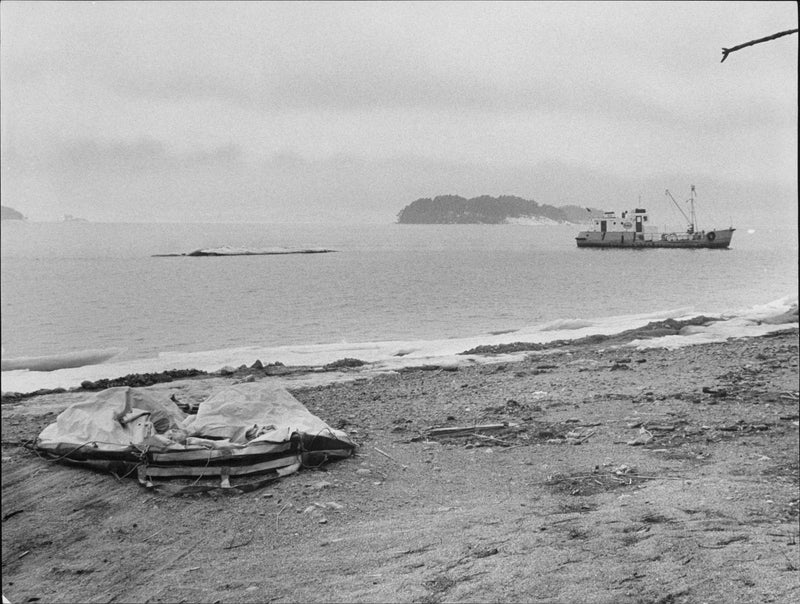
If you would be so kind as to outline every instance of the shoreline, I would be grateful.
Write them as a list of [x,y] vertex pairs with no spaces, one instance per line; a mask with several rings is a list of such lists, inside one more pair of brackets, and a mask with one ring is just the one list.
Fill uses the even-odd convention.
[[[4,595],[12,601],[240,601],[575,601],[765,602],[791,600],[799,569],[798,331],[796,327],[768,335],[676,348],[618,348],[603,342],[534,353],[521,360],[451,367],[420,367],[366,377],[361,367],[343,368],[349,380],[325,385],[303,385],[284,375],[253,378],[282,382],[315,416],[346,432],[359,444],[355,457],[302,471],[251,493],[173,498],[143,489],[133,477],[124,478],[43,460],[23,446],[85,392],[38,395],[2,404]],[[147,387],[188,404],[247,376],[199,376]]]
[[[223,377],[249,381],[265,377],[284,376],[300,376],[309,374],[329,373],[354,369],[358,372],[368,368],[371,364],[355,358],[343,358],[321,366],[305,365],[301,366],[285,365],[281,361],[265,365],[258,359],[250,366],[244,364],[236,368],[227,366],[212,372],[192,368],[164,370],[160,372],[134,373],[114,378],[103,378],[95,381],[84,380],[79,387],[67,388],[38,389],[30,392],[1,392],[0,405],[42,395],[97,391],[118,386],[145,387],[192,378],[200,379],[204,378]],[[491,364],[494,357],[522,352],[527,353],[565,351],[569,353],[582,347],[602,344],[618,347],[634,340],[661,337],[668,335],[678,335],[682,327],[705,325],[721,319],[700,315],[684,321],[667,320],[650,323],[643,327],[611,335],[597,334],[571,340],[557,340],[545,343],[519,342],[497,345],[483,345],[457,354],[464,356],[479,356],[484,358],[484,363]],[[398,371],[427,370],[457,370],[457,366],[448,363],[440,364],[432,362],[401,367]],[[798,327],[785,327],[757,337],[775,337],[798,332]],[[377,373],[389,373],[391,370],[377,370]]]
[[[609,346],[629,346],[633,348],[690,346],[711,341],[724,341],[731,338],[762,335],[784,329],[795,329],[799,319],[797,301],[782,299],[771,304],[752,308],[747,315],[685,315],[681,318],[661,318],[627,329],[613,322],[615,317],[591,321],[557,321],[527,330],[508,330],[480,336],[429,342],[370,342],[339,346],[319,345],[317,355],[327,357],[326,361],[315,361],[308,358],[313,346],[278,347],[261,351],[272,356],[284,355],[304,361],[296,364],[282,359],[264,364],[256,351],[246,359],[241,351],[233,364],[220,363],[215,366],[207,359],[196,365],[186,359],[173,363],[164,360],[148,359],[123,363],[114,373],[115,363],[92,363],[77,367],[70,365],[76,357],[105,351],[84,351],[62,355],[65,365],[59,368],[57,356],[46,358],[52,371],[9,373],[4,375],[2,397],[16,400],[35,395],[100,389],[118,385],[145,386],[181,378],[186,375],[223,375],[251,373],[256,377],[281,374],[324,373],[343,368],[355,368],[373,374],[423,365],[463,365],[474,362],[490,362],[493,357],[505,355],[509,361],[532,353],[604,343]],[[57,382],[51,387],[41,386],[22,389],[19,384]],[[573,337],[552,339],[553,329],[558,329]],[[125,371],[137,365],[145,370]],[[772,306],[777,303],[783,304],[780,310]],[[17,359],[6,359],[3,363],[11,363]]]

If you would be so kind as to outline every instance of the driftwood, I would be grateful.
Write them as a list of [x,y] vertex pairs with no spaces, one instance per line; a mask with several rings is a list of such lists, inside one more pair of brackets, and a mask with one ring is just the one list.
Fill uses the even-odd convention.
[[428,436],[439,436],[452,435],[471,434],[480,431],[489,431],[506,429],[513,426],[513,424],[503,423],[496,423],[494,424],[488,424],[476,425],[465,427],[451,427],[433,428],[428,431]]
[[722,48],[722,52],[723,56],[720,62],[724,62],[730,53],[753,45],[771,40],[798,32],[797,28],[792,30],[788,30],[781,32],[762,38],[754,40],[729,48]]

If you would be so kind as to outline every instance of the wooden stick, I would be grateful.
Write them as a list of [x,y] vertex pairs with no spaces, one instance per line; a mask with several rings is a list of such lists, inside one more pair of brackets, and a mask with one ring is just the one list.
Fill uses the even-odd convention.
[[[404,464],[403,464],[395,458],[382,450],[376,447],[373,448],[380,454],[399,464],[404,470],[408,467]],[[386,475],[383,475],[383,478],[386,479]]]
[[475,437],[483,439],[488,440],[502,444],[508,445],[512,444],[507,441],[502,440],[488,435],[478,434],[474,434]]
[[374,447],[374,450],[378,452],[380,454],[398,463],[399,463],[398,460],[393,457],[387,453],[377,447]]
[[730,53],[752,45],[772,40],[780,37],[798,32],[797,28],[792,30],[788,30],[781,32],[762,38],[754,40],[729,48],[722,48],[723,57],[720,62],[724,62],[727,57]]
[[480,430],[497,430],[512,427],[512,425],[504,423],[499,423],[497,424],[487,424],[464,427],[455,427],[433,428],[428,431],[428,436],[455,435],[465,433],[471,433]]

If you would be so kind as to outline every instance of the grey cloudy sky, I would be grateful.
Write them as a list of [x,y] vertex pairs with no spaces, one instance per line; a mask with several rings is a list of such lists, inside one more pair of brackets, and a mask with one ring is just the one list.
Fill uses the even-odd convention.
[[233,221],[237,220],[390,222],[402,207],[417,198],[439,195],[515,195],[555,205],[572,203],[622,210],[640,197],[650,205],[663,203],[665,187],[687,194],[690,183],[734,219],[757,222],[767,214],[797,221],[797,34],[737,51],[720,65],[721,48],[798,26],[795,2],[355,2],[54,2],[0,2],[2,201],[36,220],[53,220],[70,213],[94,220]]

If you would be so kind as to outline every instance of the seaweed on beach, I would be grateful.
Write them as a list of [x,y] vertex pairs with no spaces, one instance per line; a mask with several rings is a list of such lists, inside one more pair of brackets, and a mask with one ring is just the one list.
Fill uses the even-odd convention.
[[347,357],[345,358],[339,359],[323,366],[323,370],[330,371],[341,369],[361,367],[367,363],[359,359]]
[[623,465],[601,472],[598,467],[592,472],[581,472],[566,474],[555,474],[548,476],[544,484],[557,492],[577,496],[591,495],[616,489],[634,486],[659,477],[639,474],[634,468]]
[[208,375],[207,372],[196,369],[184,369],[182,370],[169,370],[157,373],[152,373],[130,374],[119,378],[109,379],[101,379],[93,382],[88,380],[81,382],[81,389],[93,391],[96,390],[104,390],[109,388],[122,386],[137,387],[143,387],[153,385],[159,383],[170,382],[176,379],[182,379]]
[[686,320],[667,319],[660,321],[651,322],[641,327],[624,331],[614,335],[594,334],[575,339],[561,339],[545,343],[521,342],[493,345],[484,345],[459,353],[460,355],[483,354],[504,354],[528,351],[541,351],[571,346],[576,347],[582,347],[605,342],[619,344],[634,340],[661,337],[671,335],[678,335],[683,328],[689,326],[705,326],[721,319],[700,315]]
[[207,372],[196,369],[177,369],[153,373],[145,373],[129,374],[122,377],[110,379],[101,379],[94,381],[86,380],[82,382],[80,386],[68,390],[64,388],[42,389],[27,393],[9,392],[2,392],[2,404],[13,403],[38,396],[84,391],[93,391],[122,386],[137,387],[145,387],[160,383],[170,382],[174,380],[207,376]]

